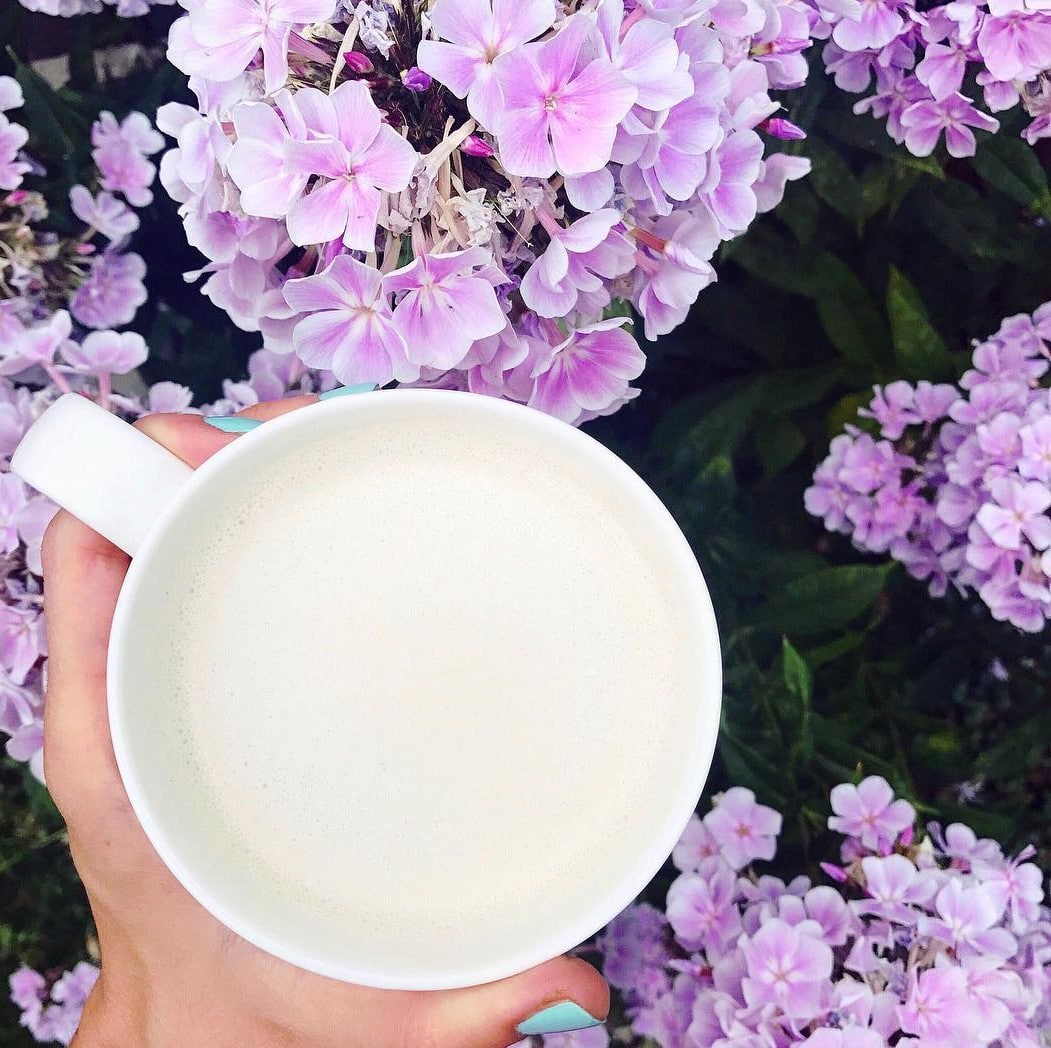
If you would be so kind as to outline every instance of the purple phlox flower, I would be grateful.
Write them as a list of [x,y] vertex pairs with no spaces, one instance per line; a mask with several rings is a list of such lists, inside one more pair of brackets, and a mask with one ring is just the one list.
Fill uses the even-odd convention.
[[856,786],[846,783],[838,785],[831,790],[830,799],[834,815],[828,819],[829,829],[858,839],[865,848],[875,851],[883,843],[892,841],[916,820],[915,809],[907,801],[894,799],[893,790],[882,776],[868,776]]
[[546,178],[558,171],[566,175],[586,174],[604,167],[611,155],[617,126],[637,99],[638,91],[605,57],[587,58],[590,49],[585,47],[596,27],[588,17],[579,14],[570,18],[555,37],[538,44],[528,44],[501,56],[493,66],[504,104],[494,127],[504,168],[511,174]]
[[423,40],[418,47],[417,62],[420,68],[444,85],[457,97],[466,99],[469,111],[486,129],[492,131],[499,121],[502,97],[494,72],[497,59],[540,35],[553,25],[556,13],[552,0],[525,0],[517,3],[512,0],[438,0],[429,12],[433,31],[442,40]]
[[703,821],[705,826],[719,845],[722,856],[734,870],[739,870],[756,859],[771,860],[776,850],[776,838],[782,828],[782,816],[773,809],[757,803],[754,793],[745,787],[733,787],[722,795]]
[[977,47],[990,74],[1000,81],[1030,81],[1051,66],[1051,19],[1046,14],[1028,10],[1022,0],[988,0],[989,13],[983,18],[977,38]]
[[935,100],[940,100],[960,91],[965,77],[969,55],[969,48],[957,41],[951,41],[947,44],[935,43],[928,44],[924,58],[916,66],[916,78],[926,86]]
[[665,970],[670,956],[668,941],[668,925],[665,916],[656,908],[647,904],[641,904],[628,908],[612,921],[598,939],[597,944],[603,956],[603,972],[610,983],[625,993],[635,995],[643,1004],[649,1004],[671,989],[671,980]]
[[402,82],[406,89],[415,93],[423,93],[431,87],[433,80],[431,76],[418,67],[414,66],[409,69],[402,72],[401,76]]
[[913,968],[908,973],[907,1000],[897,1010],[901,1030],[907,1034],[916,1034],[924,1044],[943,1046],[968,1044],[977,1047],[987,1045],[992,1038],[983,1037],[981,1014],[967,991],[967,974],[961,967],[939,966],[920,972]]
[[536,381],[529,405],[575,425],[604,412],[634,394],[627,383],[641,375],[645,365],[645,356],[632,336],[622,329],[628,318],[616,317],[574,330],[563,341],[551,345],[549,352],[535,364],[532,376]]
[[[682,202],[690,199],[704,180],[708,170],[708,153],[723,136],[719,121],[719,109],[706,95],[698,94],[657,115],[636,163],[622,171],[625,190],[636,197],[649,197],[658,213],[669,214],[673,207],[670,200]],[[718,66],[719,72],[728,84],[728,78],[724,67]]]
[[16,685],[21,685],[39,658],[47,654],[47,648],[43,616],[38,609],[18,607],[10,604],[0,604],[0,662]]
[[0,552],[10,555],[17,547],[20,542],[17,527],[18,515],[27,503],[27,494],[25,486],[20,479],[10,472],[0,473]]
[[700,988],[696,980],[688,973],[680,973],[675,979],[671,991],[661,996],[651,1005],[638,1010],[632,1024],[636,1032],[645,1037],[652,1037],[658,1044],[667,1048],[686,1048],[685,1035],[691,1021],[692,1009]]
[[983,860],[976,862],[977,871],[982,878],[982,885],[990,889],[994,898],[1003,899],[1009,911],[1011,929],[1017,936],[1026,933],[1040,920],[1043,895],[1043,874],[1039,867],[1024,860],[1036,853],[1031,847],[1024,850],[1015,858],[990,864]]
[[[727,114],[724,121],[728,131],[752,131],[765,120],[779,111],[781,105],[769,96],[770,84],[768,67],[759,61],[745,59],[734,66],[730,72],[730,89],[726,100]],[[695,66],[692,72],[699,82],[698,87],[706,81],[699,75],[700,69]]]
[[829,886],[822,885],[810,889],[803,898],[806,915],[820,926],[823,939],[831,946],[842,946],[856,929],[857,923],[856,919],[840,892]]
[[904,537],[912,527],[922,508],[928,504],[917,494],[922,487],[922,481],[918,479],[901,488],[895,479],[876,491],[870,499],[859,498],[851,501],[846,508],[846,516],[853,526],[853,539],[856,546],[871,552],[885,552],[889,550],[893,542]]
[[753,130],[741,130],[728,135],[710,156],[707,172],[698,190],[700,196],[718,222],[724,238],[743,231],[752,221],[758,212],[758,199],[753,187],[759,176],[763,150],[762,140]]
[[80,962],[70,971],[64,972],[51,989],[51,999],[54,1003],[48,1007],[53,1031],[53,1037],[61,1043],[67,1045],[71,1042],[78,1027],[86,1000],[99,975],[99,968],[86,962]]
[[152,193],[148,188],[154,180],[156,168],[146,157],[164,148],[164,137],[152,127],[148,118],[143,113],[131,112],[119,124],[111,112],[101,112],[92,129],[91,139],[93,147],[92,157],[99,170],[101,188],[106,191],[122,193],[130,204],[136,207],[143,207],[152,201]]
[[901,117],[914,103],[930,100],[930,93],[915,76],[907,75],[900,69],[876,66],[877,88],[876,93],[855,103],[853,110],[858,116],[868,111],[875,118],[887,117],[886,132],[898,145],[904,142],[906,133]]
[[1046,484],[1051,483],[1051,415],[1045,415],[1035,420],[1029,425],[1022,428],[1019,432],[1022,454],[1018,462],[1018,471],[1023,478],[1040,481]]
[[999,845],[994,841],[987,839],[979,839],[971,828],[961,823],[952,823],[943,830],[938,822],[930,822],[927,827],[927,831],[939,851],[951,861],[951,868],[969,872],[976,866],[983,868],[997,868],[1003,863],[1003,854]]
[[903,30],[905,22],[899,10],[900,5],[892,0],[860,0],[860,14],[856,17],[842,16],[833,29],[832,40],[846,52],[857,52],[869,49],[880,49],[892,42]]
[[18,512],[16,518],[16,526],[23,549],[23,556],[27,570],[38,577],[42,576],[43,572],[41,561],[41,546],[46,528],[59,508],[44,496],[39,495],[30,499]]
[[685,211],[656,220],[650,229],[637,228],[632,233],[643,248],[637,256],[638,267],[635,282],[634,302],[645,319],[645,335],[651,340],[669,332],[682,322],[701,291],[716,279],[715,272],[709,262],[720,241],[719,233],[712,217],[703,211],[698,216]]
[[0,375],[14,375],[36,365],[49,367],[54,360],[55,354],[64,347],[71,333],[72,325],[69,313],[65,310],[57,310],[42,324],[29,328],[23,328],[14,340],[0,346]]
[[859,410],[859,415],[872,418],[880,424],[882,434],[886,439],[894,441],[900,438],[907,426],[916,424],[921,420],[915,406],[915,390],[911,383],[904,381],[895,381],[885,387],[873,386],[874,396],[868,407]]
[[[873,62],[877,54],[867,49],[855,52],[843,50],[830,39],[822,51],[822,57],[827,73],[833,75],[837,88],[852,93],[861,93],[868,89],[873,77]],[[857,12],[860,14],[860,3]]]
[[121,326],[131,322],[138,307],[146,301],[147,293],[142,281],[146,271],[145,263],[139,255],[131,252],[121,254],[108,251],[96,256],[88,277],[72,298],[70,308],[74,318],[87,327],[99,329]]
[[39,1013],[47,994],[47,983],[44,977],[36,971],[23,964],[9,976],[10,1001],[24,1013]]
[[718,857],[720,853],[719,844],[697,814],[695,813],[690,819],[672,853],[672,861],[681,872],[692,872],[697,870],[705,860]]
[[18,158],[19,152],[28,140],[28,132],[24,127],[8,120],[4,115],[0,114],[0,189],[10,191],[15,190],[21,183],[24,175],[32,169],[30,164]]
[[724,866],[704,876],[698,873],[684,873],[678,877],[669,890],[667,901],[667,917],[677,937],[685,948],[693,950],[702,948],[717,958],[736,939],[741,930],[740,914],[734,903],[736,891],[736,878],[733,872]]
[[545,1035],[543,1039],[544,1048],[608,1048],[610,1041],[610,1036],[604,1025],[581,1030],[562,1033]]
[[811,171],[811,162],[809,158],[776,153],[761,162],[759,179],[753,184],[752,189],[756,196],[759,213],[765,213],[772,210],[780,204],[783,198],[787,182],[798,180],[806,176]]
[[798,141],[805,140],[807,136],[803,129],[786,118],[773,117],[761,122],[760,129],[772,137],[785,141]]
[[72,367],[85,374],[96,376],[112,373],[123,374],[133,370],[141,365],[147,357],[148,349],[142,336],[134,332],[119,333],[111,330],[90,332],[80,344],[69,340],[63,345],[62,356]]
[[636,19],[622,35],[624,16],[624,0],[602,0],[596,11],[597,24],[605,50],[614,68],[636,87],[638,93],[635,104],[641,111],[658,112],[669,109],[688,98],[694,91],[694,81],[682,60],[672,26],[653,18]]
[[286,300],[293,309],[305,315],[296,324],[292,340],[299,358],[309,366],[331,370],[343,384],[373,382],[382,385],[394,379],[410,381],[419,377],[419,366],[409,362],[405,338],[395,323],[388,292],[383,290],[381,272],[346,255],[340,255],[319,275],[287,281],[283,289]]
[[833,952],[821,938],[819,925],[809,921],[793,926],[775,917],[766,923],[751,937],[742,937],[738,946],[747,963],[747,974],[742,983],[746,1002],[752,1006],[772,1004],[782,1009],[787,1016],[801,1023],[809,1021],[819,1013],[822,986],[831,977],[833,966]]
[[809,1035],[806,1040],[794,1043],[793,1048],[885,1048],[887,1042],[876,1030],[851,1026],[840,1028],[821,1027]]
[[546,343],[519,333],[513,325],[509,324],[497,334],[474,342],[462,365],[468,368],[468,387],[470,391],[493,396],[505,396],[518,401],[526,401],[533,388],[531,374],[534,363],[545,351]]
[[[286,217],[289,236],[296,245],[321,244],[341,237],[347,248],[368,251],[374,250],[377,220],[383,192],[399,192],[408,186],[418,158],[414,149],[391,127],[384,123],[366,85],[359,82],[345,82],[329,96],[314,88],[303,88],[293,96],[284,93],[279,99],[288,128],[271,107],[261,102],[238,107],[233,116],[238,138],[227,163],[230,174],[241,190],[241,205],[248,213],[273,218]],[[323,176],[308,195],[301,195],[311,174]],[[260,180],[259,171],[270,171],[270,177]]]
[[0,113],[24,106],[24,96],[20,84],[13,77],[5,75],[0,77]]
[[998,889],[981,884],[966,888],[958,878],[953,878],[939,891],[935,901],[938,917],[920,916],[917,927],[919,933],[946,943],[953,948],[958,959],[964,961],[998,964],[1014,954],[1018,945],[1013,935],[1004,928],[994,927],[1003,917],[1006,900]]
[[1018,416],[1010,412],[1002,412],[990,420],[975,427],[975,434],[979,448],[988,460],[984,475],[987,480],[993,476],[1002,474],[991,474],[988,465],[1014,466],[1019,456],[1020,448],[1019,432],[1022,422]]
[[988,486],[994,502],[987,502],[979,509],[975,519],[997,546],[1007,550],[1021,550],[1023,536],[1039,551],[1051,547],[1051,519],[1046,515],[1051,503],[1051,491],[1046,484],[1035,481],[1021,482],[1008,476],[994,481]]
[[940,100],[916,101],[901,114],[901,122],[905,132],[905,146],[916,156],[927,156],[933,152],[943,131],[948,152],[955,157],[974,156],[977,146],[971,127],[990,132],[998,131],[999,121],[975,108],[965,96],[956,92]]
[[599,310],[610,302],[605,282],[629,272],[633,266],[634,254],[631,245],[619,228],[622,216],[616,209],[607,209],[584,216],[564,229],[548,218],[550,244],[526,272],[521,283],[521,296],[526,305],[541,317],[564,317],[578,307],[578,297],[585,292],[591,305]]
[[915,387],[915,408],[921,422],[928,423],[934,423],[943,420],[947,415],[949,408],[959,397],[959,392],[952,384],[933,384],[925,380],[920,380]]
[[868,856],[862,859],[862,868],[865,876],[867,899],[854,904],[856,911],[862,914],[872,914],[900,924],[915,924],[919,914],[919,909],[930,900],[938,886],[927,872],[918,870],[915,865],[903,856],[893,854],[888,856]]
[[185,73],[226,82],[243,73],[261,50],[266,92],[271,94],[284,84],[288,74],[288,44],[291,30],[326,18],[333,13],[334,0],[204,0],[191,8],[189,13],[174,24],[169,37],[168,59]]
[[129,207],[110,193],[103,191],[94,198],[84,185],[74,185],[69,194],[71,207],[75,215],[110,241],[118,241],[129,235],[139,227],[139,219]]
[[162,381],[153,384],[149,389],[146,410],[142,413],[182,413],[189,410],[193,400],[193,391],[187,387],[171,381]]

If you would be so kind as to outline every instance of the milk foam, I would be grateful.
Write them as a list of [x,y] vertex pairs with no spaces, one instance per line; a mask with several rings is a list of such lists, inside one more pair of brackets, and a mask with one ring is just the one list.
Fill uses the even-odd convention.
[[676,581],[661,575],[660,560],[605,488],[524,442],[433,420],[393,431],[382,427],[286,456],[216,502],[167,587],[161,634],[168,642],[152,659],[167,687],[153,698],[173,795],[181,796],[179,819],[211,839],[261,902],[392,954],[404,949],[439,963],[452,940],[480,943],[586,904],[596,872],[624,867],[676,787],[665,769],[686,744],[680,726],[691,714],[691,652],[678,643]]

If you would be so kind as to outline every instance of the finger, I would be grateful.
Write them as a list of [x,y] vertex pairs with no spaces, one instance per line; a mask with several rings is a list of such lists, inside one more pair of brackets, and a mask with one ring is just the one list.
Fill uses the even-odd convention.
[[422,1044],[454,1044],[459,1048],[502,1048],[517,1043],[525,1035],[517,1028],[534,1019],[534,1026],[524,1032],[551,1032],[590,1025],[606,1017],[609,1007],[609,989],[599,972],[581,958],[561,957],[507,979],[479,986],[429,995],[422,1010]]

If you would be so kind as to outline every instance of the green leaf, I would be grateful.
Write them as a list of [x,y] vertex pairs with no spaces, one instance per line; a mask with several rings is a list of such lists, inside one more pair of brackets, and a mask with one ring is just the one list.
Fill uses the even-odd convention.
[[51,87],[39,74],[20,60],[12,48],[8,47],[7,52],[15,67],[15,77],[23,91],[25,103],[19,114],[19,119],[31,130],[33,154],[45,160],[62,164],[68,177],[75,177],[78,166],[88,155],[90,122]]
[[843,357],[851,363],[873,365],[888,358],[890,338],[884,315],[863,284],[848,266],[832,254],[824,251],[815,267],[817,310],[826,335]]
[[786,637],[782,637],[782,669],[785,685],[790,693],[801,698],[807,703],[812,702],[812,677],[811,672],[806,661]]
[[812,135],[806,140],[805,151],[812,161],[812,169],[807,181],[816,195],[835,211],[853,224],[857,223],[861,216],[860,204],[861,200],[860,186],[850,167],[839,153],[817,137]]
[[909,379],[949,380],[956,377],[956,365],[943,340],[931,323],[926,307],[915,288],[896,267],[890,266],[887,288],[887,308],[895,357],[903,375]]
[[854,565],[831,567],[789,581],[762,606],[748,623],[753,629],[770,628],[791,635],[808,636],[841,629],[870,610],[879,596],[894,565]]
[[1004,135],[994,137],[983,143],[977,154],[968,161],[986,183],[1004,194],[1016,203],[1029,208],[1045,210],[1051,198],[1047,177],[1032,147],[1019,138]]
[[806,448],[806,438],[797,425],[790,419],[784,416],[771,416],[762,418],[755,432],[756,449],[763,466],[764,474],[767,478],[775,476],[793,462]]

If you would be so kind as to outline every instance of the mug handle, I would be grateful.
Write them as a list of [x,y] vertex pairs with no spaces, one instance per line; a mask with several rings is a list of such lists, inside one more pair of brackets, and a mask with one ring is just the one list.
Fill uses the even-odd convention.
[[10,463],[11,471],[130,555],[138,552],[152,526],[194,471],[164,447],[84,396],[68,392],[55,401],[31,426],[16,449]]

